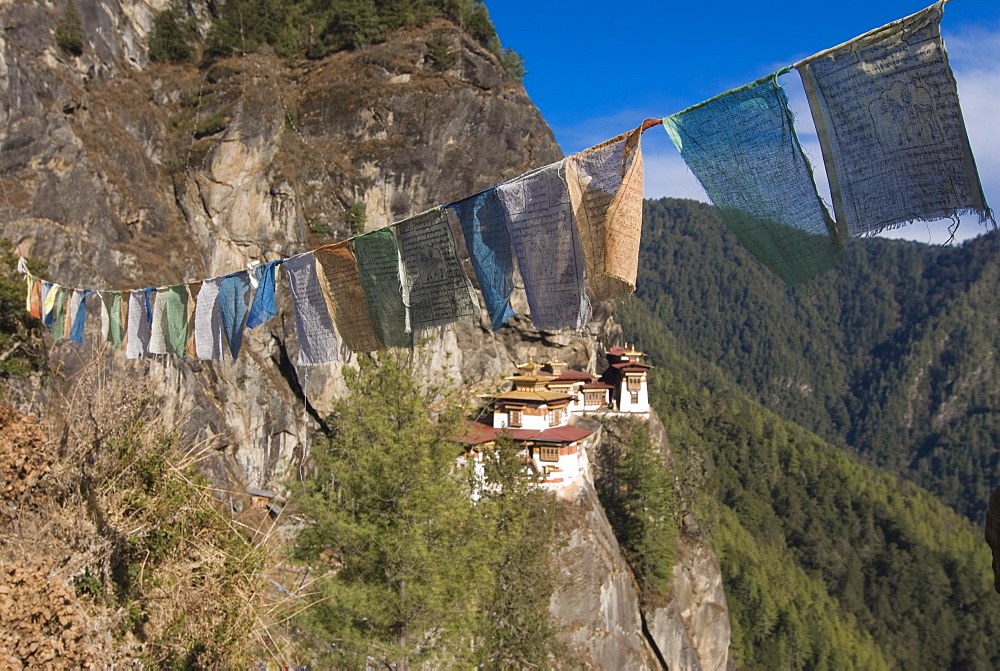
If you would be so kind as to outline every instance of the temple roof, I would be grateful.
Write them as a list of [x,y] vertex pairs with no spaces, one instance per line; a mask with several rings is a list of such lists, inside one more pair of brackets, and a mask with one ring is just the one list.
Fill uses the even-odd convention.
[[592,435],[591,431],[568,425],[539,430],[533,429],[496,428],[479,422],[471,422],[468,430],[463,439],[468,444],[476,445],[492,441],[502,435],[509,437],[516,441],[529,441],[567,443],[575,442]]
[[550,391],[510,391],[495,395],[494,398],[498,401],[520,401],[530,403],[554,403],[562,401],[568,401],[572,399],[571,395],[563,393]]
[[631,372],[643,372],[653,368],[653,366],[649,364],[633,361],[624,361],[622,362],[618,362],[611,364],[611,367],[620,371]]
[[567,382],[590,381],[596,379],[594,375],[583,371],[571,370],[565,370],[553,381],[558,382]]
[[519,364],[516,366],[518,370],[524,371],[529,374],[533,374],[536,373],[543,368],[543,366],[533,361],[530,357],[528,362]]
[[504,378],[517,384],[522,384],[543,385],[556,379],[556,376],[550,375],[515,375]]
[[586,390],[595,389],[599,389],[603,390],[614,389],[614,385],[597,381],[599,382],[592,382],[582,385],[582,389]]

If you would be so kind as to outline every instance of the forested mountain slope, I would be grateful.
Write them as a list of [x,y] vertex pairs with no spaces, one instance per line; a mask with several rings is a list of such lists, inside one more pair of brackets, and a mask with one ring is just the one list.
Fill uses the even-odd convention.
[[864,465],[816,435],[766,409],[727,379],[725,372],[703,360],[670,333],[640,301],[630,301],[617,311],[626,333],[632,334],[658,367],[652,372],[652,400],[667,429],[681,486],[720,558],[732,625],[732,657],[742,669],[948,668],[991,669],[1000,664],[1000,610],[993,590],[989,551],[974,525],[912,483]]
[[651,315],[697,355],[716,364],[767,407],[875,464],[915,481],[973,520],[982,521],[990,490],[1000,482],[996,445],[1000,442],[1000,371],[996,355],[1000,340],[997,324],[1000,295],[1000,248],[994,235],[984,236],[960,246],[942,247],[876,238],[853,242],[846,250],[843,274],[828,273],[799,288],[788,288],[743,250],[709,205],[686,200],[666,199],[646,203],[637,298],[651,311]]

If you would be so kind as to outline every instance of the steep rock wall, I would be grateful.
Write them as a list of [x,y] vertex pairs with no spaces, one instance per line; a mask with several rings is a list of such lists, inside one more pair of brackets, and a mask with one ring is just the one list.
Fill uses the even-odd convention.
[[[86,45],[80,58],[60,53],[53,37],[63,6],[35,0],[0,5],[5,30],[0,37],[0,235],[14,241],[21,253],[47,260],[51,280],[88,287],[124,289],[174,283],[238,270],[250,259],[272,260],[350,235],[346,213],[351,204],[364,203],[368,230],[470,194],[562,156],[551,132],[520,86],[508,80],[494,58],[447,22],[399,33],[390,42],[292,67],[265,50],[198,69],[193,66],[149,65],[144,49],[154,14],[167,6],[167,1],[101,0],[79,4]],[[193,443],[209,449],[208,470],[218,484],[238,493],[247,486],[277,485],[299,466],[330,402],[342,390],[342,364],[307,370],[295,367],[296,337],[287,294],[278,290],[279,317],[248,334],[238,361],[203,362],[160,357],[129,362],[96,346],[55,342],[51,357],[69,374],[89,364],[103,367],[108,377],[146,376],[156,385],[159,411]],[[568,579],[552,603],[553,612],[569,626],[570,649],[593,668],[655,668],[659,664],[643,634],[634,582],[590,485],[582,487],[575,504],[577,527],[566,527],[560,565]],[[577,369],[603,369],[602,352],[622,337],[607,304],[597,304],[588,332],[581,334],[532,331],[522,290],[512,300],[520,315],[494,334],[486,316],[433,331],[413,356],[413,367],[432,380],[446,375],[471,394],[493,388],[520,360],[558,358]],[[448,72],[434,72],[425,58],[428,35],[447,30],[460,56]],[[699,609],[681,603],[662,618],[666,628],[681,626],[695,658],[704,659],[688,613]],[[45,406],[51,385],[25,386],[24,408]],[[682,574],[713,568],[700,549]],[[691,577],[691,595],[701,595],[704,581]]]
[[[494,58],[447,22],[401,33],[387,43],[291,67],[266,50],[199,69],[193,66],[149,65],[141,48],[159,4],[102,0],[81,13],[87,46],[77,59],[60,52],[53,39],[62,8],[31,1],[3,7],[6,31],[0,55],[0,167],[5,215],[0,234],[13,240],[21,253],[46,259],[52,280],[95,288],[133,288],[174,283],[239,270],[250,259],[270,260],[348,236],[352,232],[344,214],[351,203],[365,203],[368,229],[382,226],[438,204],[445,204],[561,156],[551,132],[521,88],[508,80]],[[120,355],[102,355],[109,374],[146,374],[158,381],[165,413],[183,420],[190,438],[216,447],[216,476],[246,472],[231,486],[275,484],[308,448],[307,434],[342,388],[340,365],[306,371],[293,365],[297,349],[288,299],[279,291],[280,316],[248,335],[239,361],[210,363],[162,358],[123,363]],[[555,353],[577,366],[593,365],[592,336],[526,332],[531,323],[522,317],[495,335],[484,319],[430,332],[413,365],[433,376],[449,375],[460,385],[495,384],[519,358]],[[425,60],[427,36],[447,30],[461,56],[449,72],[435,72]],[[59,342],[52,351],[70,373],[94,356],[91,348]],[[608,310],[598,310],[594,334],[608,322]]]

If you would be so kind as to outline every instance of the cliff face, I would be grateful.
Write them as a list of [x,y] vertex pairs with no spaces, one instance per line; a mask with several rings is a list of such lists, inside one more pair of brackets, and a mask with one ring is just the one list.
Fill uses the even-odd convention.
[[[292,68],[267,51],[219,62],[205,71],[191,66],[147,65],[143,49],[156,5],[107,1],[80,12],[87,45],[78,59],[58,50],[52,37],[61,14],[47,3],[18,3],[7,8],[0,110],[4,122],[0,159],[7,216],[0,233],[14,241],[21,253],[48,260],[50,277],[64,283],[118,289],[167,284],[239,270],[251,259],[271,260],[350,235],[345,212],[352,203],[364,203],[370,229],[462,197],[561,156],[551,132],[521,88],[512,84],[492,57],[447,22],[406,33],[387,43]],[[279,317],[249,334],[240,361],[215,365],[188,361],[152,360],[124,364],[129,373],[154,376],[167,399],[163,411],[184,419],[189,433],[218,447],[217,475],[228,477],[243,469],[245,484],[262,486],[286,474],[279,468],[300,458],[307,445],[305,415],[313,424],[340,389],[339,367],[297,371],[294,328],[286,298]],[[529,323],[524,319],[494,335],[485,322],[461,324],[432,335],[416,363],[437,374],[442,365],[461,384],[493,381],[519,359],[557,349],[573,364],[586,367],[596,356],[591,338],[538,333],[525,342],[518,331]],[[461,55],[448,73],[435,72],[425,60],[428,31],[447,29]],[[58,342],[53,352],[71,371],[91,354],[85,348]],[[608,320],[606,310],[595,322],[594,333]],[[104,357],[113,369],[123,364]]]
[[[550,130],[521,87],[508,80],[495,59],[450,23],[395,34],[390,42],[293,66],[265,50],[216,63],[210,68],[148,64],[145,48],[154,15],[170,4],[165,0],[97,0],[78,4],[86,44],[81,57],[67,56],[54,43],[63,5],[27,0],[0,7],[5,30],[0,36],[0,204],[0,235],[13,241],[21,253],[47,260],[52,280],[86,287],[123,289],[168,284],[240,270],[246,262],[290,255],[352,234],[346,211],[364,206],[368,230],[457,199],[562,156]],[[304,370],[293,365],[297,348],[288,296],[279,288],[279,317],[248,333],[238,361],[202,362],[161,357],[127,362],[97,346],[55,342],[50,355],[69,374],[85,365],[101,365],[109,375],[146,377],[156,386],[161,413],[194,440],[215,449],[206,467],[211,478],[233,490],[279,484],[300,462],[333,397],[342,392],[341,364]],[[578,594],[557,596],[552,610],[574,627],[571,635],[587,664],[607,668],[659,665],[642,633],[636,591],[592,490],[581,492],[577,505],[584,522],[561,552]],[[432,379],[447,375],[471,394],[493,387],[521,360],[559,358],[576,368],[595,370],[605,346],[621,337],[607,304],[598,304],[587,334],[536,332],[521,315],[495,334],[486,316],[435,331],[414,355],[414,366]],[[430,31],[447,31],[459,55],[450,71],[434,72],[426,54]],[[48,384],[21,390],[22,409],[43,408],[49,401]],[[513,305],[523,316],[528,309],[521,291]],[[599,612],[602,623],[590,622],[590,611]],[[699,554],[689,568],[701,572]],[[697,615],[683,626],[698,626]]]

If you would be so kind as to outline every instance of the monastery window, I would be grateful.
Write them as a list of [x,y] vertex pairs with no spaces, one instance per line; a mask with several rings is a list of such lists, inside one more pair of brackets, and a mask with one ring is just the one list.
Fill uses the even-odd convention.
[[509,425],[513,427],[518,427],[522,426],[522,412],[521,408],[508,408],[509,418]]
[[584,395],[585,399],[585,405],[602,405],[605,401],[606,395],[604,391],[586,391]]
[[634,404],[638,404],[639,402],[639,392],[637,391],[632,391],[630,392],[631,398],[631,403]]
[[559,454],[560,448],[557,446],[544,446],[539,448],[539,460],[546,462],[559,462]]
[[627,389],[631,392],[635,392],[639,390],[641,386],[641,380],[639,377],[627,376]]
[[563,410],[560,408],[550,410],[550,423],[553,425],[557,425],[561,423],[563,418]]

